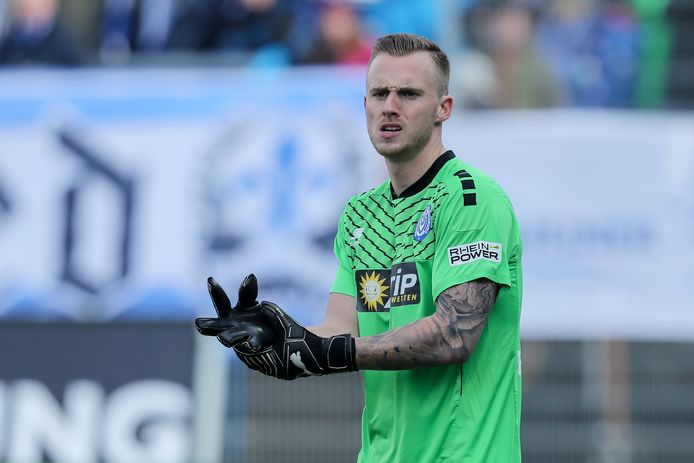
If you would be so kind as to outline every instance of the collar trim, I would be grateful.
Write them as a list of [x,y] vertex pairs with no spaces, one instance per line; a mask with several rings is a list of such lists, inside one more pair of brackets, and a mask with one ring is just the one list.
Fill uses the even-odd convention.
[[390,186],[391,198],[394,200],[412,196],[422,191],[428,186],[444,165],[446,163],[455,157],[455,155],[450,149],[439,156],[424,174],[424,175],[407,188],[398,196],[395,192],[391,182]]

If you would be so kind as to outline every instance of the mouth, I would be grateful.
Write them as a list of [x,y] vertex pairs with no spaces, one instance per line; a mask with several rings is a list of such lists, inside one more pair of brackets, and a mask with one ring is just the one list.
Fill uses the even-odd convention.
[[401,132],[402,128],[399,124],[391,123],[380,125],[379,132],[382,138],[389,139],[395,137]]

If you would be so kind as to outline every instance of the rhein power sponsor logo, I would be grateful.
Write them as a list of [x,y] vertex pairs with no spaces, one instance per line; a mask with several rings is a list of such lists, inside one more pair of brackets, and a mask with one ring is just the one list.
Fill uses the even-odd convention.
[[459,245],[448,249],[449,265],[454,266],[465,264],[482,259],[497,263],[501,262],[502,251],[502,247],[501,243],[497,243],[482,241]]

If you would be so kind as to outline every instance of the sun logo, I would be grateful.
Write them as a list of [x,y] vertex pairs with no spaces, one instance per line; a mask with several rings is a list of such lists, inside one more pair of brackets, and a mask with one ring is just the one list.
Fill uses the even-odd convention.
[[378,306],[384,306],[384,298],[387,298],[386,290],[390,287],[385,285],[386,278],[380,278],[381,275],[373,271],[370,275],[367,273],[360,277],[360,293],[365,305],[369,311],[377,311]]

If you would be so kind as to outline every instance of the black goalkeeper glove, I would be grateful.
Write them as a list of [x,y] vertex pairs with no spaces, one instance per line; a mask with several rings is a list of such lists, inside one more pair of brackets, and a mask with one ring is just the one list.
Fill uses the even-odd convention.
[[357,370],[355,358],[355,341],[349,333],[326,338],[322,338],[307,330],[291,318],[278,306],[270,302],[257,303],[257,280],[251,273],[240,286],[238,303],[233,308],[225,292],[212,278],[208,278],[208,289],[219,318],[196,318],[195,324],[199,332],[204,335],[217,337],[221,343],[227,347],[233,347],[238,357],[250,368],[280,379],[292,380],[298,377],[353,371]]
[[343,372],[357,371],[355,341],[351,334],[343,334],[325,338],[318,336],[306,329],[290,317],[278,306],[272,302],[262,301],[260,306],[264,316],[275,332],[274,342],[267,355],[269,368],[259,370],[268,375],[287,380],[292,380],[298,377],[315,376]]
[[264,322],[264,317],[259,304],[256,300],[258,291],[257,278],[252,273],[245,278],[240,287],[237,304],[232,308],[230,301],[224,290],[212,277],[208,278],[208,291],[218,316],[217,318],[195,318],[195,325],[200,333],[207,336],[215,336],[223,345],[234,349],[238,357],[250,368],[257,369],[256,365],[261,365],[265,363],[262,359],[263,355],[272,344],[274,339],[274,331],[270,324]]

